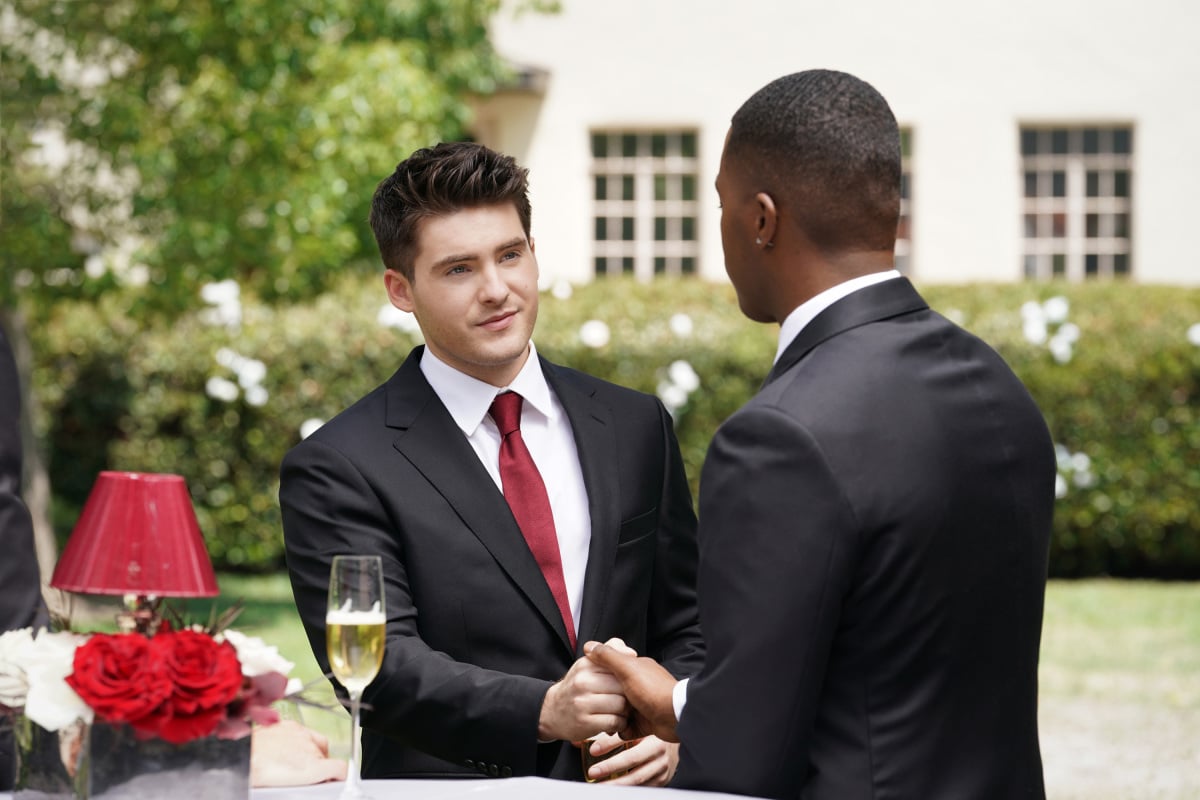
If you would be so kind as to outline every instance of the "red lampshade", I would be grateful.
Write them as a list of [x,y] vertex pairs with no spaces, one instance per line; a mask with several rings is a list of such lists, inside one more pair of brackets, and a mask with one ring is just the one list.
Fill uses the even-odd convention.
[[130,594],[166,597],[206,597],[218,595],[217,585],[184,479],[180,475],[103,471],[98,477],[54,571],[50,585],[66,591],[95,594]]

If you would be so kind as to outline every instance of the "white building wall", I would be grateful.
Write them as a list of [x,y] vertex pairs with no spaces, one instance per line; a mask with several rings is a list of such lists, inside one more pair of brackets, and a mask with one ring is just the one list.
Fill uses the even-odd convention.
[[912,275],[924,283],[1021,279],[1021,179],[1019,133],[1021,124],[1128,124],[1134,127],[1132,266],[1136,280],[1200,285],[1200,268],[1190,246],[1200,204],[1200,146],[1200,3],[1193,0],[1013,0],[967,3],[957,0],[865,0],[843,3],[771,0],[564,0],[559,14],[499,14],[492,31],[498,51],[515,63],[542,68],[550,74],[544,94],[497,97],[482,107],[476,132],[482,140],[515,156],[531,170],[534,232],[542,272],[580,282],[592,277],[592,213],[589,132],[594,128],[697,128],[700,134],[700,273],[711,278],[724,278],[713,182],[729,117],[752,92],[782,74],[818,67],[846,70],[872,83],[888,98],[901,124],[913,130]]

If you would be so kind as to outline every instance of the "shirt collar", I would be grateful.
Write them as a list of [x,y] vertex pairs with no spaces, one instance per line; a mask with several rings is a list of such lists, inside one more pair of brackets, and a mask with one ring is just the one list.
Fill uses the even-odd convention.
[[472,436],[487,415],[495,396],[506,389],[518,392],[525,399],[526,407],[530,407],[552,421],[556,416],[550,390],[541,367],[534,344],[530,341],[530,351],[522,368],[509,386],[499,388],[465,374],[439,359],[427,346],[422,354],[420,367],[426,379],[461,430],[468,436]]
[[783,353],[805,327],[823,311],[837,301],[865,287],[903,276],[897,270],[892,269],[852,278],[827,289],[804,302],[790,313],[781,325],[778,345],[774,361],[778,362]]

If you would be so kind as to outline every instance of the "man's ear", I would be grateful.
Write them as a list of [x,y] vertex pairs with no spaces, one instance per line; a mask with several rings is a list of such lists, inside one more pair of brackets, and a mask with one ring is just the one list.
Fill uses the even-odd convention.
[[756,236],[762,247],[774,247],[778,221],[778,212],[773,198],[767,192],[758,192],[755,197],[758,208]]
[[397,270],[387,269],[384,274],[384,281],[390,302],[400,310],[411,313],[414,309],[414,305],[412,297],[412,288],[410,280]]
[[529,244],[530,252],[535,254],[535,240],[531,235],[528,240]]

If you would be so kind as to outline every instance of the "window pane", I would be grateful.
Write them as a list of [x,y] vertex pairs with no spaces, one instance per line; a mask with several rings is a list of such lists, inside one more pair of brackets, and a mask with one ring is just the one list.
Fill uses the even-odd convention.
[[1060,276],[1065,275],[1066,269],[1066,255],[1060,253],[1052,255],[1052,272],[1054,276]]
[[624,217],[622,220],[622,240],[627,241],[633,241],[635,237],[634,234],[634,218],[630,217]]
[[654,235],[655,241],[666,241],[667,220],[663,217],[655,217],[654,222]]
[[1037,257],[1033,255],[1026,255],[1024,258],[1024,273],[1025,277],[1030,279],[1038,277]]
[[681,135],[681,156],[688,158],[695,158],[697,149],[696,145],[697,141],[697,136],[693,133],[685,133]]
[[592,151],[593,157],[600,158],[606,158],[608,154],[608,138],[606,134],[598,133],[594,133],[591,138],[592,146]]
[[1085,256],[1085,274],[1089,276],[1094,276],[1099,274],[1099,258],[1097,254],[1091,253]]
[[1100,197],[1100,174],[1096,171],[1088,171],[1086,174],[1086,197]]
[[596,257],[594,260],[594,274],[601,275],[607,274],[606,259],[602,257]]
[[603,217],[595,217],[595,241],[603,241],[607,240],[607,219]]
[[606,190],[607,186],[607,181],[605,176],[595,176],[594,181],[594,199],[599,200],[603,200],[607,199],[607,194]]
[[637,157],[637,136],[633,134],[623,134],[621,138],[622,156],[628,158]]
[[1099,142],[1100,134],[1099,130],[1092,128],[1088,128],[1083,130],[1083,152],[1086,154],[1096,154],[1100,152],[1099,147]]
[[1056,171],[1052,173],[1052,196],[1057,197],[1066,197],[1066,173],[1061,171]]
[[1038,175],[1036,172],[1028,171],[1025,174],[1025,197],[1038,197]]
[[1126,253],[1113,254],[1113,268],[1114,274],[1125,275],[1129,274],[1129,258]]
[[692,201],[696,200],[696,178],[692,175],[684,175],[681,180],[682,186],[682,199],[685,201]]
[[622,200],[631,201],[634,199],[634,175],[622,175]]
[[901,174],[900,191],[900,197],[903,199],[909,199],[910,195],[910,175],[906,172]]
[[1038,234],[1037,231],[1037,216],[1034,214],[1024,214],[1024,234],[1025,238],[1036,238]]
[[688,256],[681,259],[681,271],[685,274],[694,274],[696,267],[696,258]]
[[654,272],[657,274],[663,274],[666,270],[666,257],[654,257]]
[[1126,198],[1129,197],[1129,171],[1119,170],[1113,173],[1114,177],[1114,196]]
[[695,241],[695,219],[691,217],[685,217],[681,219],[682,227],[682,231],[681,238],[685,241]]
[[1068,131],[1064,129],[1057,129],[1051,132],[1051,152],[1055,154],[1066,154],[1068,151]]
[[1085,225],[1087,238],[1098,238],[1100,235],[1099,229],[1100,227],[1099,223],[1100,215],[1098,214],[1090,213],[1086,215],[1086,221]]
[[667,155],[666,136],[663,134],[654,134],[651,138],[651,150],[652,156],[661,158]]
[[1064,238],[1066,235],[1066,213],[1056,213],[1052,215],[1052,234],[1054,238]]
[[634,261],[633,257],[623,257],[622,260],[622,266],[623,272],[628,273],[633,273],[634,269]]
[[911,238],[911,226],[910,217],[907,215],[901,215],[898,222],[897,231],[897,240],[907,240]]
[[1122,238],[1129,238],[1129,215],[1124,213],[1113,215],[1114,225],[1114,236]]
[[1120,154],[1127,154],[1131,153],[1131,131],[1128,129],[1115,129],[1113,132],[1113,152]]
[[911,129],[902,129],[900,133],[901,155],[906,158],[911,155]]
[[663,175],[654,175],[654,199],[657,201],[664,201],[668,199],[667,194],[667,176]]
[[1034,130],[1030,130],[1026,129],[1021,131],[1021,151],[1022,155],[1033,155],[1037,153],[1038,132]]

